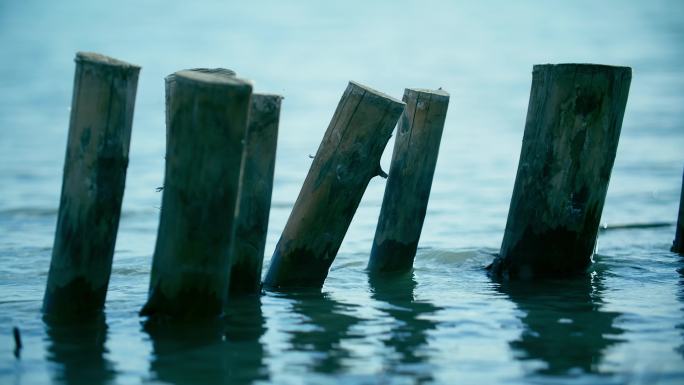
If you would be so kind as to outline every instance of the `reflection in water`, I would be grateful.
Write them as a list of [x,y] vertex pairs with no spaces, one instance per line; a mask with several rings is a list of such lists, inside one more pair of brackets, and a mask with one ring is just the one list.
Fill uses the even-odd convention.
[[520,318],[525,328],[519,339],[510,343],[512,348],[521,354],[521,360],[540,360],[545,366],[535,371],[540,374],[561,375],[578,369],[585,373],[599,373],[599,365],[606,349],[621,342],[618,336],[625,331],[613,325],[620,313],[602,310],[602,294],[603,290],[601,266],[597,265],[595,271],[583,276],[562,280],[553,280],[538,282],[504,282],[498,289],[507,296],[526,314]]
[[350,329],[362,320],[348,313],[353,311],[356,305],[343,304],[332,299],[326,294],[315,290],[300,292],[289,293],[283,296],[293,301],[293,311],[306,319],[306,328],[299,328],[290,332],[292,349],[296,351],[313,352],[314,361],[312,370],[321,373],[337,373],[345,369],[344,360],[351,357],[351,353],[341,345],[343,340],[353,338],[362,338],[363,336],[350,333]]
[[263,317],[259,298],[233,300],[228,304],[225,319],[200,321],[195,320],[183,323],[158,321],[145,323],[144,330],[150,335],[153,345],[153,355],[150,368],[158,380],[174,384],[248,384],[258,380],[268,380],[268,374],[264,362],[264,350],[260,340],[265,330]]
[[53,380],[58,383],[91,385],[106,384],[112,382],[116,374],[110,361],[105,358],[106,351],[105,344],[107,337],[107,327],[104,315],[99,315],[95,319],[74,321],[75,320],[57,320],[45,318],[47,338],[47,359],[57,365]]
[[429,358],[421,348],[428,345],[427,332],[436,328],[436,323],[423,317],[434,313],[442,309],[427,302],[414,301],[414,290],[417,285],[412,273],[406,274],[372,275],[368,279],[372,290],[372,298],[390,305],[380,309],[385,312],[398,324],[391,331],[389,337],[383,340],[384,344],[398,354],[398,356],[388,355],[388,371],[394,374],[403,374],[412,376],[416,383],[424,383],[432,380],[431,370],[419,364],[428,364]]
[[[679,274],[679,289],[677,297],[683,305],[680,310],[684,311],[684,259],[680,259],[680,263],[677,271]],[[676,347],[676,351],[684,358],[684,343]],[[681,332],[683,342],[684,340],[684,323],[680,323],[676,326]]]

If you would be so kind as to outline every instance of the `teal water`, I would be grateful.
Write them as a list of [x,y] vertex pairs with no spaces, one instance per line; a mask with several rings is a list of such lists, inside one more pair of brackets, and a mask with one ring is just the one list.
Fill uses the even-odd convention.
[[[498,284],[488,279],[483,270],[501,242],[520,149],[533,63],[591,62],[633,66],[633,79],[615,166],[602,219],[605,224],[675,222],[684,157],[684,4],[678,1],[418,2],[209,2],[68,2],[52,3],[0,1],[0,260],[0,384],[135,384],[142,383],[413,384],[418,383],[509,384],[684,384],[684,258],[669,252],[675,226],[601,231],[594,264],[585,278],[529,284]],[[227,67],[254,81],[256,91],[284,94],[271,216],[265,260],[266,267],[323,133],[348,80],[355,80],[398,97],[405,87],[445,88],[452,95],[427,216],[413,274],[371,282],[365,271],[385,182],[373,179],[321,292],[266,293],[259,300],[234,302],[225,320],[205,324],[148,326],[136,315],[145,299],[162,195],[154,190],[163,184],[164,128],[164,76],[182,68]],[[128,177],[106,311],[102,319],[77,325],[45,324],[39,311],[48,270],[57,212],[73,82],[74,55],[77,50],[98,51],[142,66],[133,130]],[[19,358],[13,356],[13,326],[21,328],[24,345]],[[385,170],[389,169],[390,150],[382,157]]]

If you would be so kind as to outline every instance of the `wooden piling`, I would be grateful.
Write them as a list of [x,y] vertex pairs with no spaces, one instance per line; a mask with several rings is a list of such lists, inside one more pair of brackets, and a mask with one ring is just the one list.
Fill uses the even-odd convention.
[[240,191],[238,195],[234,249],[233,251],[229,295],[234,296],[245,294],[259,294],[261,287],[261,275],[271,202],[280,110],[282,97],[278,95],[253,94],[252,98],[242,163]]
[[216,316],[220,314],[228,291],[231,246],[242,153],[252,89],[251,83],[220,73],[205,73],[197,71],[180,71],[174,74],[173,92],[167,89],[169,100],[167,105],[168,113],[166,168],[160,221],[152,268],[148,301],[141,311],[141,315],[154,316],[162,315],[179,318]]
[[676,231],[675,236],[671,250],[672,251],[680,254],[684,254],[684,174],[683,172],[682,183],[682,188],[680,194],[680,200],[678,216]]
[[321,287],[325,279],[364,192],[371,178],[382,173],[379,160],[395,125],[404,107],[404,103],[384,94],[354,82],[350,82],[340,101],[323,139],[276,248],[264,284],[268,289],[283,289],[295,287]]
[[520,159],[505,232],[499,256],[489,269],[494,276],[524,279],[548,277],[562,277],[583,273],[590,264],[612,168],[615,157],[631,79],[631,68],[586,64],[534,65],[532,86]]
[[449,94],[441,90],[406,89],[403,97],[406,107],[399,122],[389,174],[369,262],[368,269],[370,273],[405,271],[412,268],[415,255],[425,216],[449,100]]
[[134,107],[140,67],[98,54],[78,52],[75,59],[76,67],[67,148],[65,160],[60,204],[51,261],[43,304],[43,312],[57,316],[77,316],[99,312],[103,309],[110,275],[124,189]]

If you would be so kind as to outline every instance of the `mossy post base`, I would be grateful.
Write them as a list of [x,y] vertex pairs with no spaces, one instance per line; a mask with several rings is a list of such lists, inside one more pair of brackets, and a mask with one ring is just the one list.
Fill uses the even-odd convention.
[[159,228],[153,261],[148,301],[141,311],[141,315],[181,318],[210,317],[220,315],[228,292],[231,245],[242,155],[252,88],[251,84],[226,73],[188,70],[175,73],[172,81],[167,81],[167,144],[165,177]]
[[680,200],[676,230],[675,237],[671,251],[681,254],[684,254],[684,174],[682,180],[682,188],[680,194]]
[[229,296],[259,294],[261,287],[261,275],[271,202],[277,143],[279,116],[282,97],[277,95],[253,94],[252,96],[247,135],[242,163],[241,185],[237,205],[235,237],[231,272]]
[[98,313],[103,309],[110,275],[125,183],[133,115],[139,71],[139,67],[98,54],[78,52],[76,56],[76,68],[71,113],[60,203],[55,237],[43,306],[44,313],[56,316],[79,316]]
[[403,98],[406,108],[399,122],[388,179],[368,266],[369,273],[377,273],[407,271],[412,268],[426,212],[449,100],[449,94],[441,90],[406,89]]
[[381,173],[380,158],[404,107],[404,103],[367,87],[351,82],[342,97],[318,150],[274,253],[264,284],[267,289],[308,288],[321,288],[370,179]]
[[534,65],[532,86],[520,159],[500,254],[489,270],[495,276],[516,279],[528,279],[550,277],[562,277],[584,273],[590,264],[609,181],[615,157],[631,79],[631,68],[586,64]]

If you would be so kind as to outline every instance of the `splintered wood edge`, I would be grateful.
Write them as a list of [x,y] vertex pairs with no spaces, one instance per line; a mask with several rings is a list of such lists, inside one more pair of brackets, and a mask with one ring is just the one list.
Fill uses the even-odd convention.
[[419,94],[428,95],[432,97],[436,97],[435,99],[439,100],[440,99],[444,99],[448,100],[450,96],[449,93],[444,90],[440,89],[435,90],[431,89],[415,88],[405,88],[405,94],[414,93]]
[[230,69],[222,68],[194,68],[190,69],[187,69],[187,71],[191,71],[203,73],[216,74],[220,74],[226,76],[237,76],[236,72]]
[[632,72],[632,68],[625,66],[616,66],[600,64],[584,63],[568,63],[552,64],[549,63],[545,64],[537,64],[533,66],[533,73],[537,73],[543,71],[554,70],[563,72],[568,71],[572,71],[593,72],[612,72],[621,73],[630,77]]
[[172,74],[167,77],[167,81],[184,82],[192,83],[198,85],[208,87],[222,87],[222,86],[246,88],[252,89],[252,83],[247,80],[238,78],[225,72],[218,72],[214,71],[210,72],[202,72],[194,70],[182,70]]
[[200,73],[214,74],[222,76],[231,77],[236,77],[236,72],[232,70],[224,68],[194,68],[178,71],[165,77],[165,83],[173,83],[175,80],[176,74],[183,71],[197,72]]
[[374,95],[380,98],[386,99],[401,105],[406,105],[403,101],[397,99],[389,95],[354,81],[350,81],[349,84],[356,88],[360,89],[372,95]]
[[120,68],[126,70],[140,70],[140,66],[129,63],[110,57],[98,53],[90,52],[76,52],[75,62],[84,62],[113,67]]

